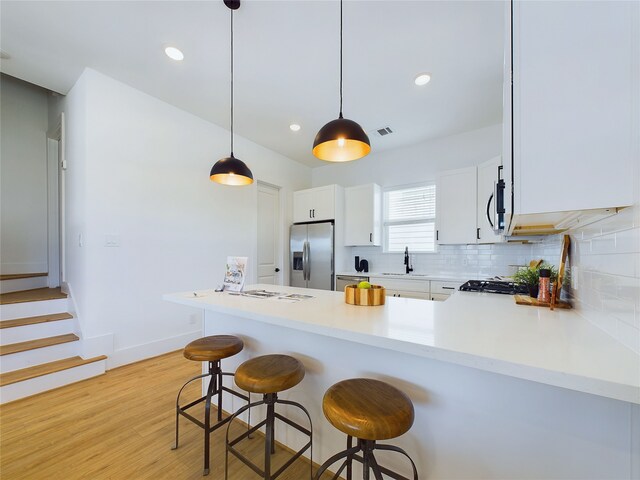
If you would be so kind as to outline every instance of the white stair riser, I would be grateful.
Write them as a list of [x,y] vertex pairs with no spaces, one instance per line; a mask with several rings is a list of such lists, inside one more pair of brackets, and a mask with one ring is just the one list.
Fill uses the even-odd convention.
[[17,327],[7,328],[0,330],[0,345],[8,345],[43,338],[66,334],[73,333],[74,324],[73,319],[61,320]]
[[66,298],[60,299],[41,301],[28,302],[12,304],[8,304],[0,306],[0,320],[7,320],[44,315],[56,313],[62,313],[68,311],[68,301]]
[[105,371],[105,360],[99,361],[65,370],[47,375],[0,387],[0,404],[2,404],[39,393],[103,374]]
[[0,357],[0,373],[3,373],[26,368],[67,358],[77,356],[79,348],[79,342],[75,341],[31,350],[7,355]]
[[6,293],[25,290],[29,290],[48,287],[48,276],[42,276],[40,277],[36,277],[17,279],[4,280],[0,281],[0,293]]

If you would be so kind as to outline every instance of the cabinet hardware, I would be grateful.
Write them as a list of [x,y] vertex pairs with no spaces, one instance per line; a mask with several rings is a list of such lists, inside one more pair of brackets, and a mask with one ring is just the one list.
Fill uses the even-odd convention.
[[309,213],[309,218],[312,218],[312,211],[310,208]]
[[479,241],[480,237],[480,229],[478,226],[477,231],[477,238]]
[[440,288],[450,290],[455,290],[455,287],[450,287],[444,286]]
[[312,218],[315,218],[315,209],[312,209],[313,214]]
[[370,233],[370,240],[369,240],[371,244],[372,242],[372,233]]
[[436,241],[440,240],[439,239],[439,230],[436,230]]

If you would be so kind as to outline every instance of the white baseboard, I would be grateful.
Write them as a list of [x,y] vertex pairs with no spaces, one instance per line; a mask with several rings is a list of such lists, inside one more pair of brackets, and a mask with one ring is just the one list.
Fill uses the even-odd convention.
[[190,332],[181,335],[160,340],[119,350],[115,350],[107,359],[107,370],[124,365],[156,356],[183,348],[188,343],[202,336],[202,330]]
[[80,356],[83,358],[91,358],[102,355],[105,355],[109,357],[113,354],[114,348],[114,336],[111,332],[110,334],[87,338],[87,337],[82,338],[80,352]]

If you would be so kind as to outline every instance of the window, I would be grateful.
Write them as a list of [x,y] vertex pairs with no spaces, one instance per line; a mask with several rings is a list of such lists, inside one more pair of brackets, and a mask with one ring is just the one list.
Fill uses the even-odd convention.
[[406,246],[410,252],[435,252],[435,244],[436,188],[435,184],[421,186],[403,187],[385,191],[384,196],[384,237],[385,252],[404,252]]

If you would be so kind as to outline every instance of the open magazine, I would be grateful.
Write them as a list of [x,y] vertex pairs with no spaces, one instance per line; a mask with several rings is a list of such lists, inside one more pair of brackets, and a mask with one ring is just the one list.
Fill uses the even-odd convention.
[[245,282],[248,257],[231,257],[227,257],[224,281],[224,291],[241,292]]

